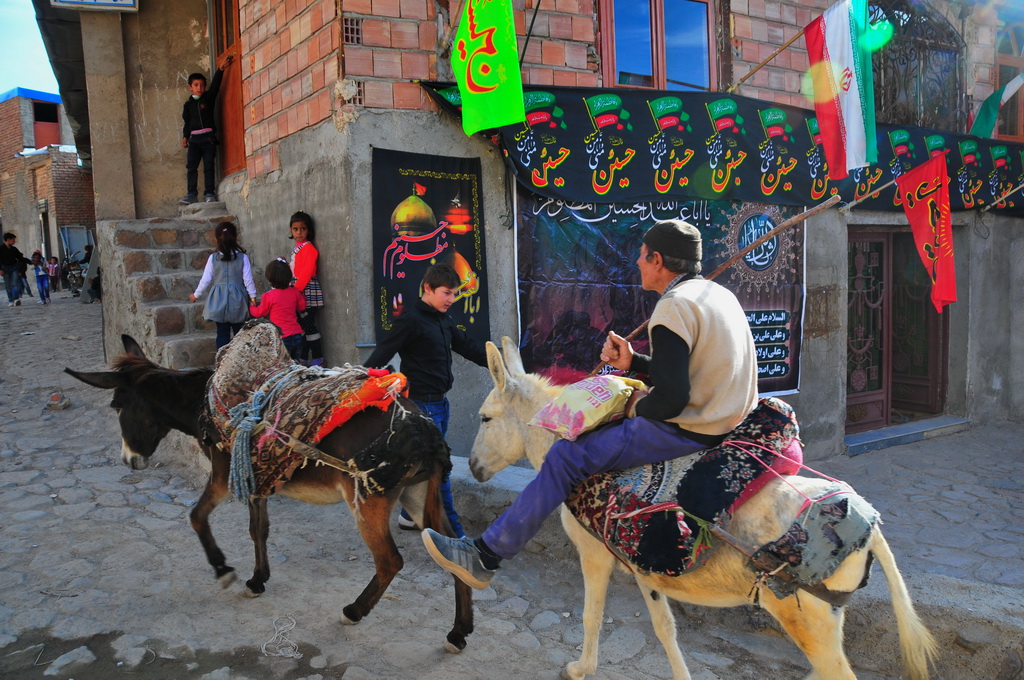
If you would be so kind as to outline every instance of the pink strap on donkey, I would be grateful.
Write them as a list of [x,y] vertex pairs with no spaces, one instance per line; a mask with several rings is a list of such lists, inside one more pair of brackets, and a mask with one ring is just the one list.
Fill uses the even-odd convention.
[[[783,462],[779,470],[766,463],[748,447],[759,449],[774,454],[772,450],[762,445],[748,441],[730,440],[722,442],[722,446],[729,445],[744,452],[789,486],[805,499],[797,515],[803,514],[811,504],[819,502],[837,495],[852,493],[852,488],[846,483],[828,476],[803,464],[802,459],[802,448],[795,438],[792,443],[780,454],[778,460]],[[835,483],[844,485],[846,489],[837,491],[817,499],[812,499],[797,488],[784,477],[794,474],[799,468]],[[730,508],[730,512],[763,487],[769,481],[766,476],[763,481],[749,485],[742,495]]]

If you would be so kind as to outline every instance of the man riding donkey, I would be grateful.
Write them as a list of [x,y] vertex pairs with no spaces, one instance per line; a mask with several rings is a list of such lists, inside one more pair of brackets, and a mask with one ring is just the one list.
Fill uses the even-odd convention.
[[565,501],[575,487],[593,474],[660,462],[716,446],[758,405],[755,345],[743,310],[733,293],[701,276],[702,241],[698,228],[681,220],[659,221],[645,233],[637,261],[643,289],[661,293],[649,323],[651,357],[635,353],[627,340],[611,332],[602,348],[601,359],[617,369],[647,373],[652,390],[626,407],[628,416],[580,436],[576,441],[561,439],[552,446],[537,476],[528,484],[512,505],[477,538],[452,539],[426,528],[421,535],[428,552],[439,565],[476,589],[486,588],[502,561],[514,557],[539,530],[548,515]]

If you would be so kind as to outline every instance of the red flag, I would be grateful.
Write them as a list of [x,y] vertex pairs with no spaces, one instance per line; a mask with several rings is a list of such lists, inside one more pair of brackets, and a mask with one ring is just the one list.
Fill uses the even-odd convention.
[[956,286],[947,171],[945,154],[939,154],[896,179],[898,190],[918,248],[919,254],[932,282],[931,298],[938,312],[942,312],[943,306],[956,301]]

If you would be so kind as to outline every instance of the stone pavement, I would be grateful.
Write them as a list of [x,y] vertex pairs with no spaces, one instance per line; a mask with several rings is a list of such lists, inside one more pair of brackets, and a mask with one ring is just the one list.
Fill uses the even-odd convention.
[[[143,678],[334,680],[449,678],[555,678],[582,640],[582,591],[577,564],[555,519],[487,590],[475,594],[477,629],[462,655],[445,654],[440,647],[453,615],[452,581],[425,556],[416,534],[395,532],[407,564],[376,609],[359,626],[341,626],[340,611],[369,580],[373,564],[344,507],[315,507],[282,498],[270,501],[272,577],[266,594],[255,600],[242,598],[239,586],[218,589],[186,517],[201,489],[203,473],[165,442],[149,470],[133,471],[119,463],[119,429],[107,393],[73,381],[61,369],[104,370],[100,337],[101,305],[84,305],[62,293],[53,305],[0,309],[0,678],[108,679],[124,673]],[[838,455],[815,465],[824,473],[848,480],[883,513],[884,527],[918,609],[944,647],[937,677],[948,680],[1021,678],[1024,507],[1022,425],[1006,423],[848,458]],[[802,656],[755,607],[716,611],[684,604],[676,609],[680,636],[694,680],[797,679],[808,672]],[[669,677],[669,669],[638,594],[625,574],[616,574],[609,595],[597,679],[644,680]],[[890,680],[899,677],[894,625],[884,581],[879,571],[847,609],[847,650],[861,680]],[[469,531],[477,531],[500,511],[532,473],[514,467],[483,486],[469,479],[464,459],[455,459],[454,486]],[[245,579],[252,562],[245,507],[231,500],[213,514],[213,529],[223,550]],[[70,408],[52,411],[45,406],[54,390],[69,396]]]

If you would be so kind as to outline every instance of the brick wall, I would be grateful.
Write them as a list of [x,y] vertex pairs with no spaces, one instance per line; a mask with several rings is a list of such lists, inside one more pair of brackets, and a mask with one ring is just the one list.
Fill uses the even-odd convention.
[[243,81],[243,119],[245,123],[245,145],[249,177],[255,177],[280,168],[276,142],[282,138],[323,121],[331,116],[334,85],[338,78],[338,66],[340,26],[336,0],[241,0],[239,4],[241,40],[241,70]]
[[[448,48],[453,40],[449,4],[459,12],[463,4],[440,0],[240,0],[245,143],[250,178],[279,169],[278,140],[339,113],[354,111],[356,107],[408,110],[436,110],[435,104],[414,80],[452,80]],[[596,0],[545,0],[535,14],[539,0],[512,0],[520,53],[526,47],[522,71],[525,84],[602,87]],[[731,58],[732,82],[736,82],[828,7],[834,0],[731,0],[718,32]],[[802,36],[736,90],[741,95],[808,108],[812,107],[804,91],[808,60]],[[994,27],[975,20],[966,38],[976,100],[991,91]],[[715,85],[723,91],[732,83],[723,81]],[[942,2],[941,12],[948,15],[952,11]],[[533,30],[528,43],[525,36],[532,22]]]
[[[435,110],[435,106],[420,86],[410,80],[452,79],[447,50],[455,36],[449,27],[459,19],[448,14],[448,3],[431,0],[343,0],[342,5],[342,74],[356,83],[359,90],[349,101],[366,107],[381,108]],[[513,0],[514,16],[520,54],[526,48],[522,69],[524,83],[542,85],[597,86],[599,82],[594,47],[596,32],[594,0],[547,0],[533,18],[538,0]],[[531,22],[534,29],[527,44],[526,34]],[[459,12],[461,3],[450,3]]]
[[58,151],[51,146],[50,179],[51,186],[50,205],[58,227],[75,224],[94,227],[96,223],[92,175],[83,171],[79,166],[76,154]]

